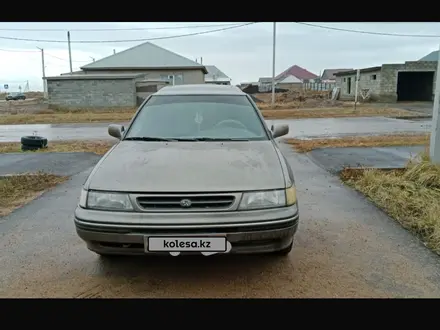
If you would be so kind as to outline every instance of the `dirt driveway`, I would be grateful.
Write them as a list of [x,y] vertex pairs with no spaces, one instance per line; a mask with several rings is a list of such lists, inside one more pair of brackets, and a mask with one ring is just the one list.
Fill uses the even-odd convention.
[[81,240],[75,235],[72,214],[78,200],[78,193],[89,171],[74,176],[66,183],[0,221],[0,297],[7,297],[440,297],[440,258],[429,251],[415,238],[360,196],[342,185],[337,178],[317,166],[304,155],[296,155],[286,146],[282,146],[295,171],[299,194],[301,223],[294,250],[287,258],[231,256],[217,257],[122,258],[106,263],[87,250]]

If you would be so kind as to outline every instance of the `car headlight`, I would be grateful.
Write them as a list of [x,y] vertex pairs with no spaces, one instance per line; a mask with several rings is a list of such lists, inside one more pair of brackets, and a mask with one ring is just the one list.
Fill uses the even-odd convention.
[[84,208],[106,210],[114,210],[129,211],[134,209],[128,195],[123,193],[98,192],[94,191],[88,191],[83,190],[80,197],[80,201],[79,205]]
[[239,209],[244,210],[250,210],[270,208],[283,207],[290,206],[295,204],[297,200],[296,195],[296,190],[294,186],[285,189],[253,192],[248,192],[244,193],[242,199],[240,203]]

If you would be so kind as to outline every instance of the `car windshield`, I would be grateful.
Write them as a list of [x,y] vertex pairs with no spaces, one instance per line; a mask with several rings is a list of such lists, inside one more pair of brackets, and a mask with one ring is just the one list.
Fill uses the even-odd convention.
[[7,94],[10,96],[16,96],[20,94],[16,92],[12,92],[12,93]]
[[180,96],[170,95],[157,95],[151,97],[141,110],[132,124],[124,139],[133,140],[149,140],[156,139],[208,141],[213,140],[268,140],[268,136],[257,111],[245,95],[184,95]]

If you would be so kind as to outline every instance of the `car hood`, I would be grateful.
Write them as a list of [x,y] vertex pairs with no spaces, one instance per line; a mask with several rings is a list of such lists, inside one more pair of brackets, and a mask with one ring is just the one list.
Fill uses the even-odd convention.
[[137,192],[226,192],[284,188],[285,182],[278,155],[271,141],[245,142],[160,142],[122,141],[115,146],[97,165],[86,183],[89,189],[112,191]]

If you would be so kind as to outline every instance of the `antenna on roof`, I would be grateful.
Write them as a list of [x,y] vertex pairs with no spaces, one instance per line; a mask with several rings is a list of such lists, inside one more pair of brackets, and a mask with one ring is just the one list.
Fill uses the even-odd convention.
[[116,52],[114,48],[113,50],[113,54],[116,54]]
[[203,64],[203,58],[201,56],[200,62],[201,60],[200,64]]
[[198,63],[198,59],[196,57],[195,62]]

